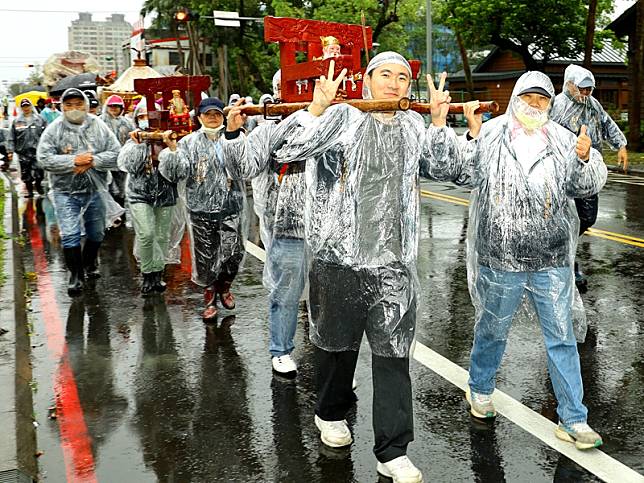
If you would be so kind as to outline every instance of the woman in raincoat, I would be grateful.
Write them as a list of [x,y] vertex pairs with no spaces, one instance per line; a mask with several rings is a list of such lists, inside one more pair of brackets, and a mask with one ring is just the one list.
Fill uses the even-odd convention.
[[[125,106],[123,99],[117,95],[110,95],[105,103],[105,109],[99,117],[108,125],[119,141],[122,147],[130,138],[129,134],[136,128],[124,114]],[[123,207],[125,204],[125,193],[126,173],[117,170],[112,172],[113,181],[110,185],[110,191],[115,200]]]
[[201,128],[180,140],[176,150],[165,148],[159,156],[159,172],[167,179],[174,182],[185,180],[185,201],[193,266],[192,281],[204,288],[205,308],[202,315],[205,321],[214,320],[217,314],[216,300],[217,296],[225,309],[235,308],[235,299],[230,289],[243,258],[243,214],[245,191],[243,183],[232,178],[225,168],[220,141],[224,130],[223,102],[216,98],[207,98],[202,100],[197,109]]
[[[170,227],[178,195],[176,183],[169,181],[159,173],[158,164],[152,158],[152,146],[144,142],[139,142],[136,131],[133,131],[129,139],[121,149],[118,158],[118,167],[128,175],[127,189],[126,191],[133,225],[136,235],[136,249],[143,279],[140,292],[144,297],[152,292],[165,292],[166,285],[163,278],[170,236]],[[137,130],[147,127],[148,117],[146,102],[141,100],[134,112],[134,120]],[[172,150],[176,150],[176,141],[170,139],[171,130],[164,134],[164,143]]]
[[[454,156],[465,161],[462,181],[472,189],[468,235],[468,279],[476,316],[469,374],[469,389],[466,395],[473,415],[482,418],[494,417],[496,413],[491,396],[513,318],[524,297],[530,300],[542,327],[548,359],[548,368],[558,405],[559,424],[556,431],[556,437],[575,443],[580,450],[602,445],[601,437],[587,425],[587,410],[582,401],[583,389],[577,345],[573,331],[574,259],[579,223],[573,199],[591,196],[600,191],[606,181],[607,171],[600,153],[592,147],[585,126],[581,126],[579,138],[548,118],[555,91],[550,79],[542,72],[527,72],[517,80],[506,114],[484,123],[477,139],[459,146],[452,130],[448,129],[451,148],[440,152],[443,157]],[[445,126],[445,118],[435,117],[432,122],[438,126]]]
[[[40,140],[37,151],[38,163],[49,175],[67,268],[70,272],[68,295],[78,295],[82,290],[85,273],[90,278],[99,277],[97,258],[99,249],[104,237],[106,225],[106,205],[101,193],[107,193],[109,172],[117,167],[116,162],[120,145],[111,130],[96,116],[89,114],[89,100],[78,88],[66,89],[61,97],[63,115],[47,127]],[[84,223],[85,243],[81,252],[81,219]]]
[[[269,151],[273,158],[286,163],[306,161],[307,190],[305,203],[306,241],[309,260],[309,280],[310,338],[317,348],[318,396],[315,412],[315,422],[321,433],[321,440],[328,446],[339,447],[351,444],[352,436],[344,417],[355,401],[352,382],[361,341],[365,332],[371,348],[374,389],[373,422],[378,473],[399,481],[421,482],[422,474],[406,456],[407,446],[413,439],[413,419],[409,356],[415,331],[417,278],[416,269],[419,215],[419,173],[436,179],[455,180],[462,170],[454,161],[446,158],[441,165],[435,162],[423,119],[416,112],[365,113],[346,104],[330,106],[345,73],[333,80],[333,61],[328,76],[317,81],[311,106],[283,120],[272,135]],[[394,99],[409,95],[411,68],[403,57],[393,52],[383,52],[372,59],[366,70],[363,98]],[[242,144],[238,156],[259,149],[242,136],[234,142]],[[228,123],[231,129],[239,126],[243,118]],[[433,110],[437,112],[443,107],[435,103]]]
[[[564,82],[562,92],[555,97],[550,116],[553,121],[563,126],[574,134],[578,134],[582,125],[586,126],[587,132],[592,141],[593,148],[602,153],[603,141],[607,142],[612,148],[618,151],[618,164],[623,165],[625,172],[628,166],[627,142],[626,138],[614,120],[608,115],[599,102],[592,94],[595,84],[593,73],[578,65],[569,65],[564,72]],[[580,222],[579,232],[580,236],[595,223],[598,211],[598,194],[585,198],[575,198],[575,203]],[[585,292],[587,288],[587,281],[579,267],[579,262],[575,262],[575,281],[580,291]]]

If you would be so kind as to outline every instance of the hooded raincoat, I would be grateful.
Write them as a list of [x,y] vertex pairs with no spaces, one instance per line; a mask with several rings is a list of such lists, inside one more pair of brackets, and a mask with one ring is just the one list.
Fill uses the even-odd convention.
[[[586,410],[581,402],[582,390],[573,324],[574,277],[572,269],[577,239],[578,221],[573,198],[595,195],[606,182],[607,171],[599,152],[592,148],[588,162],[579,160],[575,150],[577,137],[548,118],[546,112],[536,112],[518,97],[527,88],[539,87],[555,97],[551,80],[542,72],[527,72],[516,82],[507,113],[483,124],[479,137],[454,151],[457,157],[470,160],[465,163],[469,172],[464,180],[471,189],[467,250],[469,288],[476,314],[475,336],[470,368],[470,386],[473,392],[490,395],[494,389],[496,372],[500,364],[512,319],[522,301],[529,299],[528,313],[536,312],[543,329],[553,386],[559,403],[558,409],[560,420],[568,423],[585,422]],[[528,131],[518,119],[538,119],[541,125]]]
[[[175,183],[182,182],[184,202],[188,215],[186,219],[191,242],[190,246],[192,254],[192,280],[197,284],[204,287],[210,287],[218,284],[223,287],[230,286],[239,268],[243,257],[244,221],[245,188],[242,182],[233,178],[225,168],[220,138],[211,140],[202,129],[181,139],[174,153],[167,148],[159,154],[159,172],[165,179]],[[223,135],[223,125],[219,137]]]
[[14,120],[11,125],[8,145],[8,151],[18,153],[21,170],[21,177],[24,183],[30,184],[35,181],[40,182],[44,176],[43,170],[38,167],[37,163],[36,154],[39,141],[47,125],[45,121],[40,115],[33,104],[30,102],[32,110],[30,116],[25,116],[21,109],[19,109],[19,114]]
[[[593,89],[595,84],[594,75],[588,70],[578,65],[569,65],[564,72],[564,83],[562,92],[558,94],[554,100],[550,117],[555,122],[561,125],[573,133],[578,134],[582,124],[586,126],[594,148],[601,153],[604,141],[608,143],[612,149],[617,150],[626,146],[627,140],[615,122],[592,95],[581,96],[577,86],[584,82],[592,82]],[[598,199],[597,195],[583,198],[579,197],[575,200],[580,220],[580,235],[595,223],[598,210]]]
[[[109,194],[108,187],[111,177],[110,171],[117,168],[116,162],[120,145],[111,130],[97,117],[87,113],[85,118],[81,124],[70,123],[63,115],[48,126],[42,136],[37,151],[38,163],[47,172],[61,232],[64,247],[79,245],[81,236],[80,215],[85,217],[85,228],[92,231],[87,233],[88,237],[97,242],[102,241],[105,228],[124,211],[117,205]],[[75,156],[87,152],[92,152],[94,166],[84,173],[74,174]],[[84,96],[86,112],[89,108],[89,101]]]
[[[362,335],[365,331],[374,354],[385,357],[408,358],[415,330],[417,278],[416,269],[419,215],[419,174],[435,179],[457,180],[462,172],[455,156],[434,156],[448,146],[447,137],[455,134],[447,129],[426,128],[422,117],[413,111],[397,112],[393,117],[363,112],[344,103],[327,108],[321,117],[314,117],[307,111],[300,111],[281,122],[271,137],[272,158],[288,163],[306,161],[305,231],[309,256],[309,278],[310,338],[317,346],[329,352],[358,351]],[[384,63],[399,63],[411,71],[405,60],[396,53],[382,53],[372,59],[367,72]]]
[[[110,114],[106,107],[104,111],[99,117],[113,132],[122,146],[128,141],[130,132],[134,130],[135,128],[131,120],[125,117],[124,115],[114,116]],[[123,202],[125,195],[126,174],[118,170],[112,172],[113,181],[110,186],[111,193],[115,198]]]
[[119,168],[127,174],[127,200],[130,206],[132,221],[136,234],[134,253],[141,264],[141,273],[149,273],[162,271],[166,264],[168,253],[168,245],[172,237],[170,228],[174,217],[178,195],[176,183],[169,181],[159,174],[158,164],[152,161],[152,147],[146,143],[137,143],[130,138],[121,149],[118,158]]

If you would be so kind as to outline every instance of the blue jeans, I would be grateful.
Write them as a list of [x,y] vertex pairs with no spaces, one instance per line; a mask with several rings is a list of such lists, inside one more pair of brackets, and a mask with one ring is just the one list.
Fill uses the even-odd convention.
[[580,369],[580,362],[572,322],[573,288],[573,275],[570,267],[558,268],[535,272],[503,272],[480,266],[476,285],[482,309],[475,327],[474,341],[470,359],[469,386],[473,392],[490,395],[494,391],[497,371],[500,365],[512,320],[525,292],[532,301],[541,324],[547,355],[549,373],[558,403],[557,411],[560,421],[569,424],[587,421],[587,409],[582,402],[583,396],[583,386]]
[[96,242],[102,242],[106,226],[105,213],[105,206],[99,192],[90,193],[71,194],[54,191],[54,202],[63,248],[71,248],[80,246],[81,238],[81,214],[84,224],[84,228],[87,239]]
[[299,303],[305,284],[305,244],[303,239],[275,238],[269,248],[267,263],[272,285],[269,298],[270,354],[275,357],[290,354],[294,348],[294,337],[296,329]]

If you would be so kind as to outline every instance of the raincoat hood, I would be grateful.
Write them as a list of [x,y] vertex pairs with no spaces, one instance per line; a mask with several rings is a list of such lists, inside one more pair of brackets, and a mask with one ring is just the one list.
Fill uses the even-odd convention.
[[579,88],[591,87],[593,90],[595,87],[595,78],[591,71],[580,66],[572,64],[566,68],[564,75],[564,81],[562,91],[567,97],[576,102],[584,104],[586,103],[589,96],[582,97],[579,91]]

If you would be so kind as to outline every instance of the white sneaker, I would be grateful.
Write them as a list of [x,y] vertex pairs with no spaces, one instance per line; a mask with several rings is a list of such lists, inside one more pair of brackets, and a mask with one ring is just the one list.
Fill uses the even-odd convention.
[[377,472],[382,476],[392,479],[394,483],[422,483],[423,479],[421,471],[413,465],[407,456],[401,456],[385,463],[378,462],[377,467]]
[[330,447],[337,448],[347,446],[351,444],[353,440],[349,429],[346,420],[336,421],[327,421],[323,420],[316,415],[315,416],[315,423],[321,434],[321,439],[324,444]]
[[288,378],[294,378],[297,373],[297,367],[295,363],[290,354],[280,356],[272,357],[272,366],[274,371],[279,375]]

